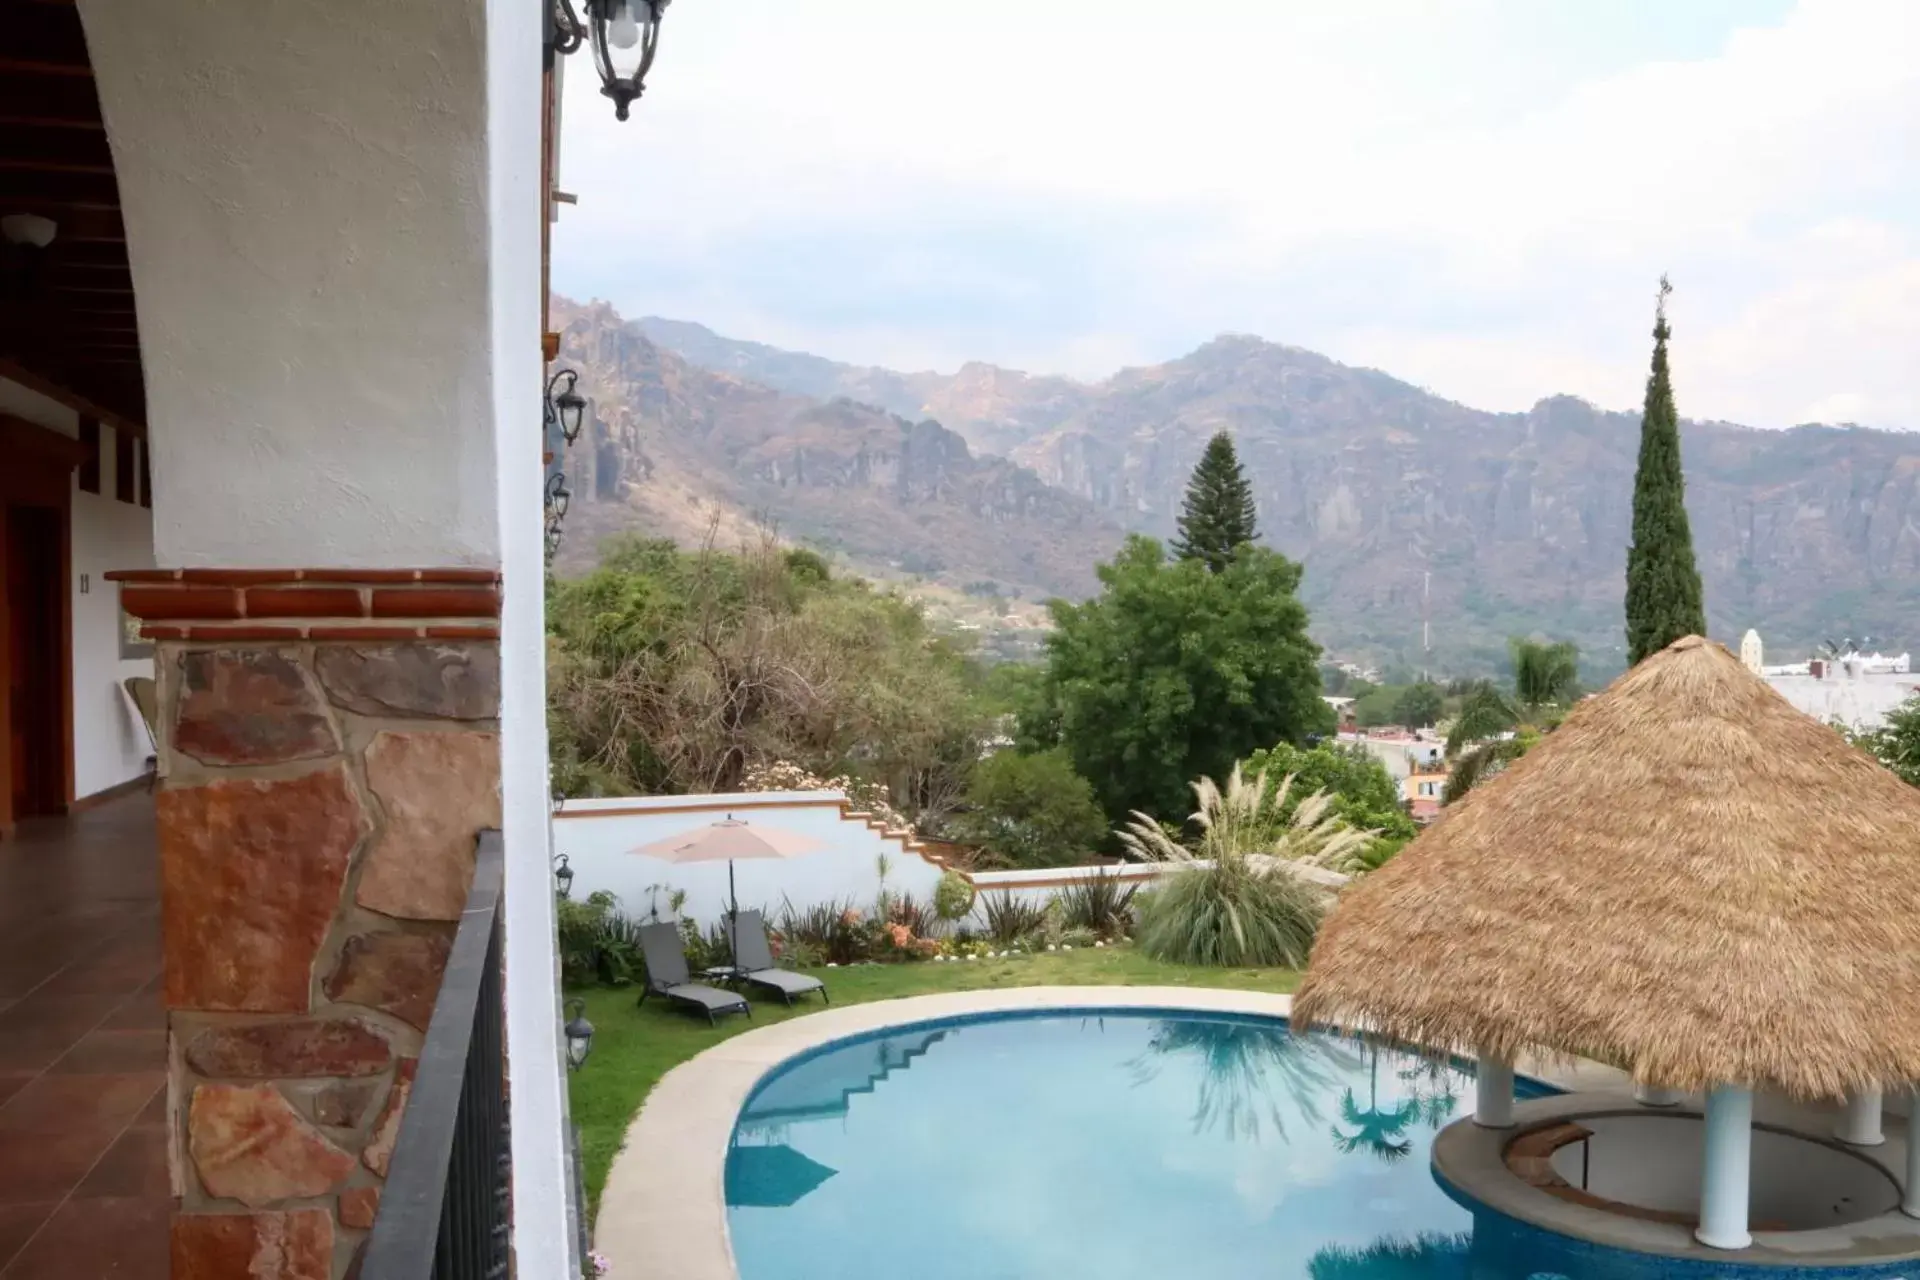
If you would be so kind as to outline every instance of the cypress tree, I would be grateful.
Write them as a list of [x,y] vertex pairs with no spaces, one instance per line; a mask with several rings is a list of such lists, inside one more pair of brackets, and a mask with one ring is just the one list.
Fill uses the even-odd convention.
[[1231,563],[1236,548],[1256,538],[1256,509],[1251,487],[1238,460],[1230,435],[1222,430],[1211,438],[1187,485],[1173,549],[1180,558],[1201,560],[1214,573],[1222,572]]
[[1658,298],[1651,373],[1647,385],[1633,503],[1632,544],[1627,554],[1625,611],[1630,666],[1681,637],[1706,631],[1701,579],[1696,566],[1686,510],[1678,424],[1670,378],[1665,300],[1672,288],[1663,275]]

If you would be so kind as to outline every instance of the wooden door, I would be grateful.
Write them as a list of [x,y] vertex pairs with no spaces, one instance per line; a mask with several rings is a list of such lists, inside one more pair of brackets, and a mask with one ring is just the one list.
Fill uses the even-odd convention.
[[63,812],[65,771],[62,705],[62,565],[61,511],[44,507],[8,504],[5,534],[6,650],[10,791],[14,818]]

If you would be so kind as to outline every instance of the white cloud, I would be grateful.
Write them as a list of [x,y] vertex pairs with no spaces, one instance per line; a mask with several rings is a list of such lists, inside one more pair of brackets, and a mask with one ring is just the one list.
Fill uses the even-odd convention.
[[628,126],[615,125],[582,60],[570,67],[564,182],[583,202],[563,217],[556,246],[557,287],[840,358],[919,367],[979,359],[1098,377],[1122,362],[1171,357],[1219,330],[1249,331],[1390,371],[1473,405],[1515,409],[1562,390],[1621,408],[1637,402],[1644,373],[1653,283],[1663,269],[1675,275],[1676,367],[1684,413],[1774,425],[1831,416],[1920,426],[1920,13],[1911,0],[1804,0],[1773,25],[1692,33],[1665,45],[1598,13],[1555,27],[1508,0],[1434,6],[1407,0],[1316,6],[1225,0],[985,0],[940,7],[887,0],[731,0],[672,8],[650,91]]

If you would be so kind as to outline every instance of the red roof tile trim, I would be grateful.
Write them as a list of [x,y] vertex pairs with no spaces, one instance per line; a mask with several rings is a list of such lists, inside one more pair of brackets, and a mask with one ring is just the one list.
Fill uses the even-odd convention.
[[[276,637],[324,639],[418,638],[436,631],[448,638],[494,638],[502,605],[498,571],[455,569],[385,570],[247,570],[201,569],[113,571],[105,576],[124,585],[121,600],[127,612],[147,623],[187,624],[197,641],[210,629],[201,624],[274,621]],[[244,634],[232,626],[219,629],[224,639],[269,638],[257,625]],[[178,628],[148,627],[153,638],[179,639]]]

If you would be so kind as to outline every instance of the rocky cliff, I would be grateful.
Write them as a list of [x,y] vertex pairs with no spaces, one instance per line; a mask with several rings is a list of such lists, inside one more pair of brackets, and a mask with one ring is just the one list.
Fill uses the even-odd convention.
[[[729,371],[699,367],[656,344],[603,303],[580,305],[556,298],[553,318],[562,335],[561,362],[579,370],[590,408],[586,437],[562,458],[575,499],[558,567],[565,573],[590,567],[600,539],[626,530],[692,542],[712,535],[727,545],[769,526],[785,537],[835,553],[859,569],[922,576],[983,593],[1080,595],[1094,589],[1092,566],[1116,547],[1122,531],[1095,508],[1005,458],[975,455],[963,437],[927,418],[913,419],[841,394],[825,401],[788,390],[776,390]],[[810,376],[804,356],[791,363],[803,382]],[[829,392],[841,384],[806,383]]]
[[[1597,672],[1624,661],[1620,616],[1638,414],[1609,413],[1568,397],[1546,399],[1524,414],[1492,414],[1450,402],[1386,375],[1248,336],[1226,335],[1179,359],[1090,384],[969,364],[953,375],[891,375],[734,342],[703,330],[689,360],[745,370],[788,393],[859,386],[884,392],[908,416],[936,418],[978,449],[1003,452],[1047,484],[1117,524],[1163,535],[1171,530],[1187,475],[1211,432],[1232,429],[1254,483],[1267,540],[1303,561],[1316,634],[1333,649],[1419,663],[1422,609],[1431,610],[1435,666],[1460,669],[1496,661],[1507,634],[1537,631],[1577,639]],[[1800,651],[1827,633],[1871,634],[1920,645],[1920,436],[1823,425],[1769,432],[1718,422],[1683,424],[1689,505],[1713,630],[1726,639],[1758,626],[1774,653]],[[661,342],[679,341],[669,322],[645,321]],[[1676,374],[1684,408],[1685,347],[1676,351]]]

